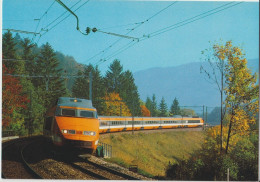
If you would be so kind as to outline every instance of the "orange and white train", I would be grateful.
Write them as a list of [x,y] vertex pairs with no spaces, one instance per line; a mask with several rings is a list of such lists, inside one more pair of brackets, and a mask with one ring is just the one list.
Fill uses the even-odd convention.
[[187,128],[202,127],[204,123],[202,118],[194,117],[183,117],[179,116],[171,117],[126,117],[104,116],[99,116],[100,125],[99,129],[99,133],[116,132],[124,131],[137,130],[149,130],[160,129],[181,128]]
[[93,153],[96,149],[98,144],[99,136],[99,122],[96,109],[92,106],[92,102],[90,100],[74,98],[64,97],[60,97],[57,102],[56,106],[55,106],[48,111],[44,124],[43,128],[43,132],[44,136],[50,139],[55,146],[65,147],[70,148],[81,148],[88,149]]
[[183,117],[179,116],[171,117],[131,117],[109,116],[100,116],[98,117],[96,108],[92,107],[92,103],[90,100],[75,98],[64,97],[60,97],[57,102],[56,106],[55,106],[48,111],[44,124],[43,131],[44,136],[50,139],[55,146],[66,147],[81,148],[88,149],[93,153],[96,149],[98,144],[99,138],[99,134],[101,133],[118,132],[136,130],[168,129],[169,128],[187,128],[202,127],[204,123],[202,118],[194,117]]

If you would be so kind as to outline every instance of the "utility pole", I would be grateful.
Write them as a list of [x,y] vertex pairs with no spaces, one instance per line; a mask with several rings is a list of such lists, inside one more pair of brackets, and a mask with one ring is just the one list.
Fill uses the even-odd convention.
[[229,181],[229,167],[227,170],[227,181]]
[[32,125],[31,127],[32,123],[32,98],[31,91],[29,92],[30,96],[30,108],[29,112],[28,127],[28,136],[31,136],[32,134]]
[[89,100],[93,101],[92,100],[92,72],[89,72]]
[[134,100],[132,103],[132,134],[134,134]]
[[205,114],[204,109],[205,111],[205,106],[203,104],[203,119],[205,122]]
[[122,116],[122,103],[120,101],[120,116]]
[[208,107],[206,105],[206,112],[205,121],[206,124],[207,120],[207,113],[208,115],[207,110]]

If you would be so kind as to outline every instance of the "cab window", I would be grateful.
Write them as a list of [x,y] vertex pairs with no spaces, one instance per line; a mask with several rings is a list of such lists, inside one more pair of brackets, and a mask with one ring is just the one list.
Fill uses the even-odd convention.
[[64,116],[75,116],[76,114],[75,110],[69,109],[62,109],[62,111],[61,115]]
[[90,111],[80,111],[80,117],[94,118],[96,118],[96,112]]

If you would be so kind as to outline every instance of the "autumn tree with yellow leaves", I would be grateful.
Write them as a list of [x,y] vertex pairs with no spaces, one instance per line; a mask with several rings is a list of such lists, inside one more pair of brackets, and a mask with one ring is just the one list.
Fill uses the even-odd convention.
[[114,92],[104,95],[106,96],[101,99],[104,101],[103,104],[103,109],[101,113],[101,115],[112,116],[131,116],[131,113],[129,109],[125,103],[119,95],[118,93]]
[[228,151],[230,138],[235,135],[248,135],[250,130],[250,125],[255,124],[256,120],[256,115],[258,112],[259,105],[258,100],[258,96],[259,88],[257,84],[257,74],[252,74],[251,70],[247,66],[247,61],[245,55],[239,47],[233,46],[231,41],[228,41],[222,54],[223,57],[227,58],[228,63],[225,68],[225,72],[226,84],[225,92],[226,96],[225,103],[228,113],[228,132],[226,148],[226,154]]

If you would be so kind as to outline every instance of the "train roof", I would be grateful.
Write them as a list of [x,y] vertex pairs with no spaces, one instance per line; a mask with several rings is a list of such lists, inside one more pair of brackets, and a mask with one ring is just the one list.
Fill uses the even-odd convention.
[[63,97],[59,97],[57,105],[60,106],[78,107],[83,108],[90,108],[95,109],[92,104],[92,101],[90,100],[78,98]]

